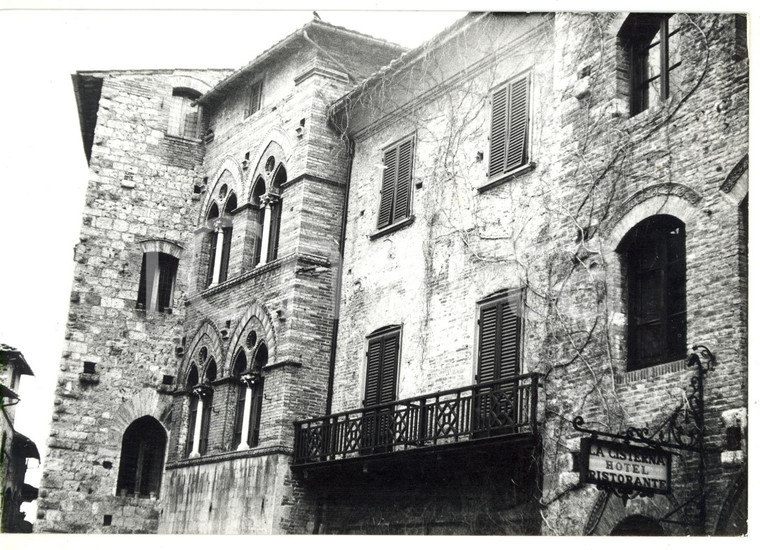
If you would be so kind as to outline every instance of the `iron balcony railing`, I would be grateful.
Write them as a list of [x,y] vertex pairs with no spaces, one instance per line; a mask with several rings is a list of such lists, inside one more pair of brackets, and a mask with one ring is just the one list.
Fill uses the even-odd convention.
[[536,410],[539,375],[535,373],[423,395],[388,403],[295,422],[295,441],[294,458],[295,464],[340,460],[355,457],[445,445],[467,441],[537,434]]

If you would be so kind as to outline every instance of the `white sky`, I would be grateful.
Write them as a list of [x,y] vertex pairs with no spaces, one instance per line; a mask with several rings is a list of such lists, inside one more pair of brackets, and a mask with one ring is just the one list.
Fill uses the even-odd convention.
[[[355,5],[344,0],[321,2],[288,1],[273,4],[307,11],[252,11],[253,1],[219,0],[212,5],[217,11],[206,9],[208,2],[164,0],[126,2],[120,1],[47,2],[0,0],[0,204],[2,208],[0,291],[0,341],[22,350],[36,376],[23,378],[16,428],[36,442],[44,459],[52,409],[53,394],[63,341],[73,269],[73,246],[77,241],[88,176],[70,75],[77,70],[163,68],[238,68],[312,18],[312,10],[317,8],[323,20],[412,47],[431,37],[464,14],[456,11],[333,11],[329,8],[352,9]],[[685,4],[639,1],[635,5],[606,2],[512,2],[506,1],[423,3],[418,0],[387,0],[362,3],[365,9],[426,9],[434,5],[441,9],[490,9],[550,11],[575,9],[656,11],[668,8],[695,11],[749,11],[747,2],[691,2]],[[30,471],[27,481],[38,487],[40,469]],[[151,7],[151,11],[101,9],[109,7]],[[100,9],[28,10],[52,6]],[[200,8],[193,11],[175,11],[187,7]]]

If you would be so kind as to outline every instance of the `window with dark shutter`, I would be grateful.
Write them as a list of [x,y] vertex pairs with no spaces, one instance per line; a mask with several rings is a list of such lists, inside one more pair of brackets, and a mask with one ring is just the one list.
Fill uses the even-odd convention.
[[[365,388],[364,407],[370,407],[390,403],[396,400],[396,385],[399,357],[400,331],[399,327],[388,327],[372,334],[369,338],[367,353],[367,366]],[[393,407],[382,407],[369,410],[362,417],[362,453],[381,453],[391,451],[394,439],[394,430]]]
[[480,308],[478,354],[478,366],[477,383],[485,383],[505,378],[517,376],[520,371],[520,319],[517,312],[521,298],[521,291],[513,291],[506,295],[494,300],[484,303]]
[[530,109],[530,81],[527,75],[512,81],[494,92],[492,97],[491,130],[489,164],[489,178],[495,178],[519,168],[528,163]]
[[513,432],[520,406],[520,397],[518,393],[518,385],[514,378],[520,374],[520,318],[518,314],[523,294],[519,290],[503,294],[497,298],[486,301],[480,307],[478,350],[478,365],[477,384],[489,384],[478,388],[474,396],[472,426],[474,437],[489,437]]
[[377,228],[381,229],[398,222],[409,217],[411,209],[411,183],[413,163],[413,139],[409,138],[384,151],[383,158],[384,167],[381,190],[381,196]]
[[398,364],[398,355],[400,331],[394,328],[392,332],[372,337],[368,342],[367,365],[364,405],[368,407],[394,401],[396,397],[396,380]]
[[628,370],[636,370],[686,358],[686,288],[685,235],[683,222],[671,216],[657,215],[646,219],[633,228],[625,237],[622,246],[625,251],[628,289]]

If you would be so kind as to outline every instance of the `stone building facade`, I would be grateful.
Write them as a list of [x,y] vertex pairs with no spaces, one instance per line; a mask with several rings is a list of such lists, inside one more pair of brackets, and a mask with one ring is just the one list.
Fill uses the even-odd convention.
[[[82,233],[38,519],[39,531],[215,533],[602,534],[649,531],[666,534],[735,533],[746,527],[747,230],[748,74],[745,17],[728,14],[471,14],[413,51],[315,20],[237,71],[91,71],[74,76],[91,175]],[[616,435],[633,426],[658,436],[660,426],[694,427],[692,379],[699,359],[713,369],[705,373],[700,448],[674,457],[669,494],[617,496],[611,488],[579,482],[583,428]]]

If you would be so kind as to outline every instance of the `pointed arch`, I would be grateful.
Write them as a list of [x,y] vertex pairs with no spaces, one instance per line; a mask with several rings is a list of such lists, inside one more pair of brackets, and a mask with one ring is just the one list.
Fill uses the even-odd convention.
[[[194,362],[198,363],[197,354],[200,349],[203,345],[207,346],[209,356],[215,358],[218,365],[224,365],[224,347],[220,331],[210,319],[205,319],[196,330],[191,339],[187,349],[190,352],[185,354],[183,367],[179,375],[178,380],[185,380],[189,372],[190,365]],[[220,377],[224,375],[224,368],[221,372],[216,373]],[[197,368],[202,368],[206,365],[201,365]]]
[[241,317],[241,321],[237,325],[230,338],[230,349],[236,350],[241,347],[245,348],[247,335],[252,331],[256,332],[256,341],[252,350],[246,350],[249,355],[249,365],[253,356],[253,351],[263,340],[267,345],[269,356],[269,363],[277,361],[277,337],[271,317],[267,309],[262,305],[254,300],[246,309]]
[[[259,143],[255,150],[251,152],[250,158],[257,159],[256,170],[251,170],[245,185],[246,196],[250,196],[255,181],[263,170],[266,159],[270,156],[275,156],[276,162],[275,166],[281,164],[290,165],[293,153],[293,143],[287,133],[277,126],[272,126],[266,132],[263,139]],[[272,172],[266,182],[268,186],[274,173]]]
[[[202,216],[208,210],[210,202],[217,199],[218,191],[221,186],[226,184],[229,190],[235,192],[238,197],[245,197],[246,187],[242,167],[233,157],[227,155],[214,173],[214,177],[210,178],[210,183],[204,198],[200,211]],[[206,219],[201,217],[198,221],[198,225],[203,223]]]

